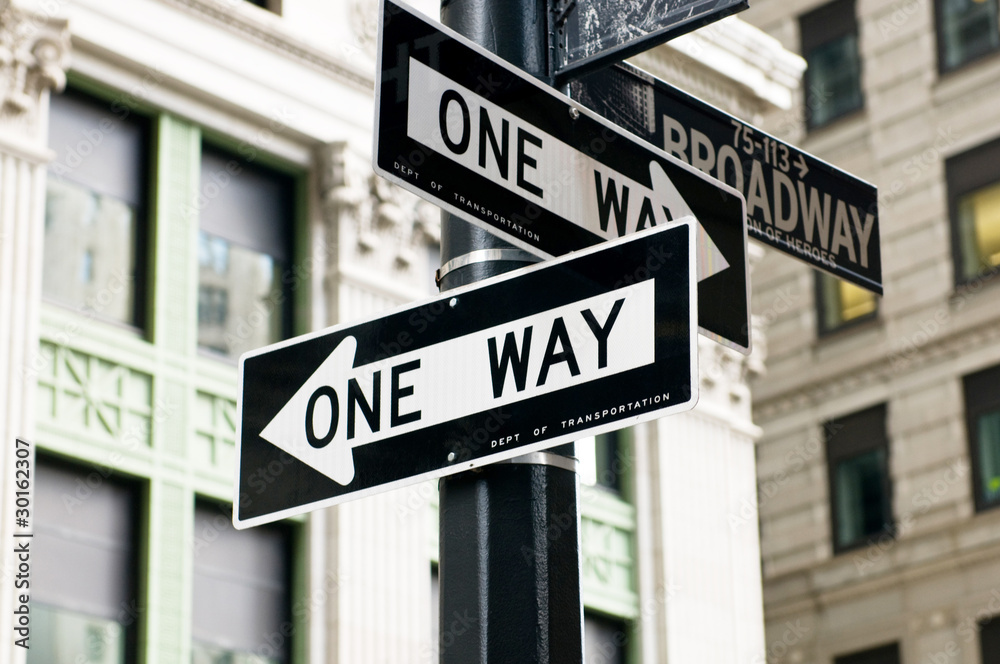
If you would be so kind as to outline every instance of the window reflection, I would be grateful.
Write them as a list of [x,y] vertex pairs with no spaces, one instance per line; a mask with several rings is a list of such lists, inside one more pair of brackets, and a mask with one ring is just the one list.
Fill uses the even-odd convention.
[[129,324],[135,324],[134,297],[136,209],[119,200],[50,174],[47,186],[44,242],[46,257],[43,266],[43,292],[46,298],[61,304]]
[[283,270],[282,264],[266,254],[236,245],[224,239],[200,230],[199,240],[198,342],[200,346],[231,356],[236,357],[247,351],[281,340],[286,298],[281,288],[280,275]]

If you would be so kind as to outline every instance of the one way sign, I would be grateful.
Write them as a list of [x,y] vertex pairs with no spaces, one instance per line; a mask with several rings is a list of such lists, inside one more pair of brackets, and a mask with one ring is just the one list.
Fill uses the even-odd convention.
[[235,526],[247,527],[427,479],[447,475],[691,408],[697,400],[695,241],[693,219],[685,220],[462,288],[367,322],[332,328],[248,353],[241,358]]
[[698,221],[699,326],[705,334],[745,353],[751,350],[745,203],[741,193],[625,131],[473,43],[391,0],[384,0],[380,36],[373,168],[382,176],[526,250],[544,257],[557,256],[694,214]]

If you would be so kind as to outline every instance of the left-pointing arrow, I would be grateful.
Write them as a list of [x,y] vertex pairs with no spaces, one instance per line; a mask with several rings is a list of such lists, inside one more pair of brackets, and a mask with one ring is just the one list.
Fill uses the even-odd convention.
[[352,449],[346,436],[346,428],[339,426],[341,408],[336,386],[348,384],[346,378],[352,374],[357,342],[352,335],[344,339],[297,391],[260,434],[262,438],[342,485],[350,484],[355,474]]

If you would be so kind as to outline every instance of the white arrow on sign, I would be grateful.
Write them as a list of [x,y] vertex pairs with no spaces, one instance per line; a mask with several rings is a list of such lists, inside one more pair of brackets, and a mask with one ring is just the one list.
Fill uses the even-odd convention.
[[[650,161],[650,187],[638,182],[536,127],[512,113],[411,57],[407,109],[407,136],[468,169],[479,172],[510,191],[565,219],[608,240],[655,226],[661,226],[694,213],[658,162]],[[697,276],[698,282],[727,268],[729,264],[699,222]],[[483,213],[478,203],[453,192],[450,204],[476,215]],[[595,154],[615,148],[602,138],[600,143],[590,145]],[[522,230],[511,222],[512,232]],[[615,134],[608,134],[608,140],[616,140]]]
[[350,484],[355,475],[353,448],[640,367],[655,361],[655,281],[648,280],[520,319],[355,368],[356,338],[346,336],[259,434],[262,438],[342,485]]

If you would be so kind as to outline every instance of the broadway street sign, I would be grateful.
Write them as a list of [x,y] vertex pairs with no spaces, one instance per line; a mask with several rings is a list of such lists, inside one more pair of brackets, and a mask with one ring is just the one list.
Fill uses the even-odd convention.
[[375,320],[332,328],[248,353],[241,358],[235,526],[248,527],[413,483],[458,472],[692,408],[698,399],[694,222],[691,218],[454,290],[425,303],[407,306]]
[[704,172],[735,187],[745,195],[751,237],[875,293],[883,294],[876,187],[832,166],[629,65],[617,65],[589,75],[571,83],[572,96],[590,108]]
[[551,11],[556,28],[553,32],[555,63],[555,76],[557,83],[627,58],[712,22],[748,8],[748,0],[633,0],[627,3],[616,0],[550,0],[553,4]]
[[544,257],[557,256],[694,214],[699,222],[699,325],[704,333],[746,353],[750,349],[745,204],[739,192],[632,135],[453,32],[399,4],[384,0],[380,37],[373,167],[380,175],[524,249]]

